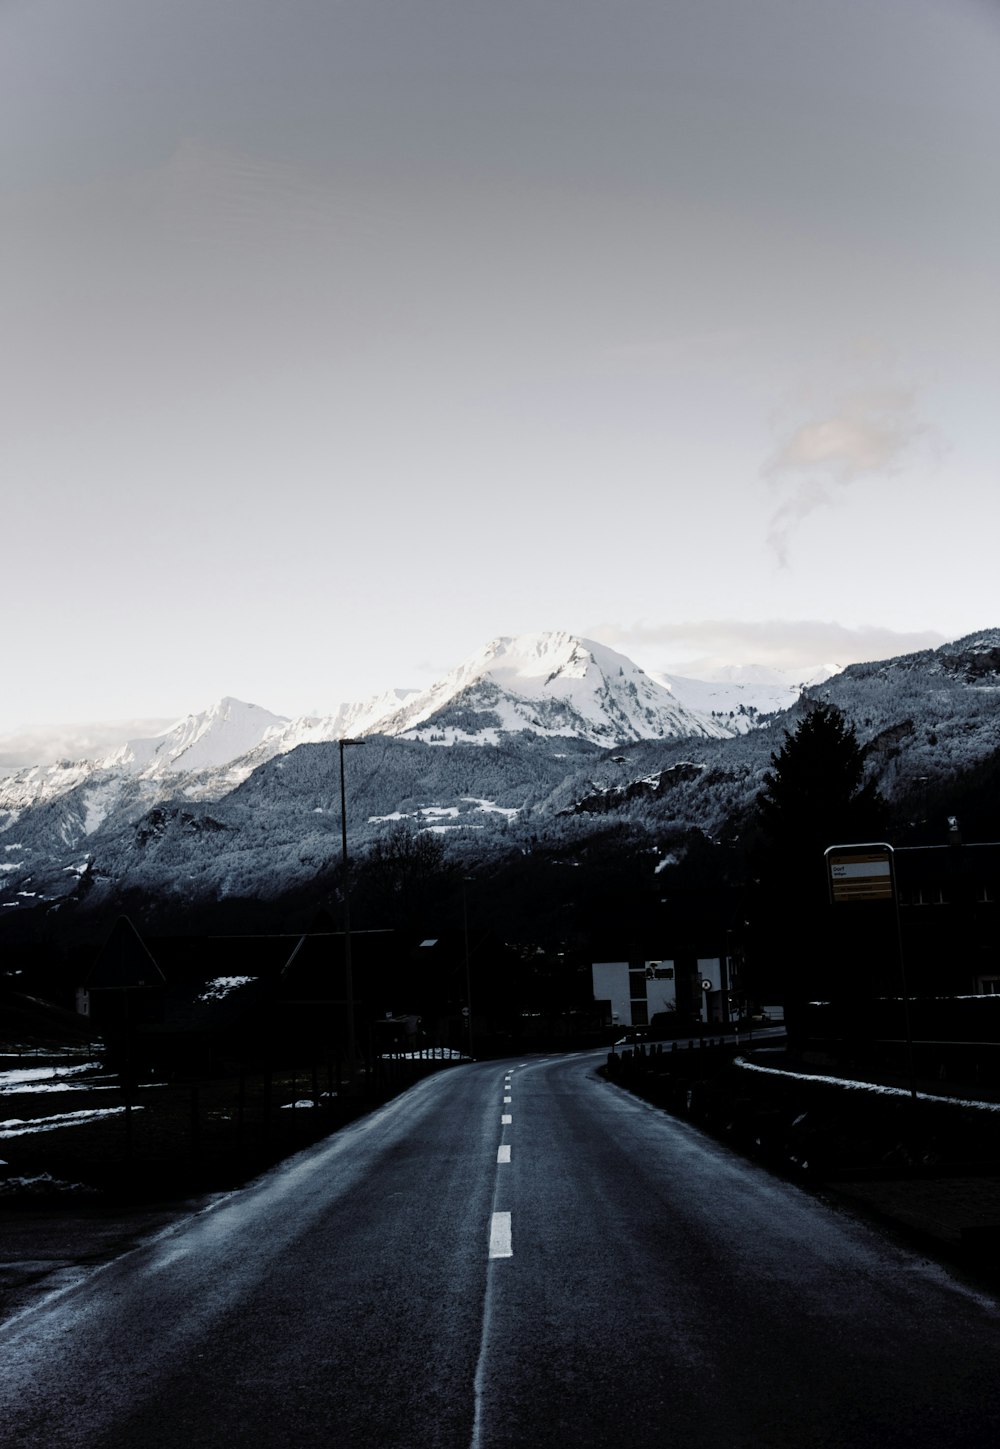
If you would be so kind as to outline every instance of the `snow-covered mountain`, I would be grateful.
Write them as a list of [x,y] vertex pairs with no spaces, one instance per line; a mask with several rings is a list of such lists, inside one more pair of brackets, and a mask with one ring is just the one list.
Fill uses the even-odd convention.
[[47,804],[46,837],[73,849],[106,823],[136,818],[157,801],[172,796],[200,802],[218,800],[242,783],[260,765],[299,746],[379,733],[440,743],[495,743],[501,735],[525,731],[607,745],[643,738],[724,737],[734,732],[730,725],[688,709],[622,654],[562,632],[497,639],[429,689],[420,692],[394,689],[362,702],[342,705],[331,717],[290,719],[227,696],[203,712],[187,716],[159,735],[131,740],[103,759],[34,767],[0,778],[0,833],[28,810]]
[[153,775],[169,772],[190,772],[211,769],[224,765],[246,754],[270,735],[280,731],[289,721],[258,706],[226,696],[204,712],[187,716],[159,736],[130,740],[100,764],[107,768],[123,770],[130,774]]
[[[849,667],[805,692],[792,709],[749,732],[684,708],[669,690],[613,651],[563,633],[497,640],[427,692],[342,711],[326,720],[287,721],[230,700],[108,760],[59,767],[0,783],[0,919],[39,907],[46,913],[83,903],[102,910],[123,893],[171,900],[182,914],[190,901],[262,900],[327,879],[340,859],[340,752],[329,742],[347,733],[366,736],[365,748],[346,752],[352,850],[360,856],[393,828],[440,832],[461,852],[500,850],[531,854],[539,841],[582,846],[607,818],[655,843],[681,840],[692,831],[714,840],[751,804],[783,736],[820,700],[842,708],[866,748],[869,768],[889,801],[920,797],[923,809],[946,815],[969,767],[995,769],[1000,758],[1000,630],[987,630],[933,650]],[[250,751],[225,762],[223,755],[256,738]]]
[[268,732],[257,745],[243,756],[240,763],[251,768],[276,755],[286,753],[301,744],[333,742],[340,739],[357,737],[382,730],[383,722],[391,718],[416,691],[405,689],[389,689],[364,701],[341,704],[333,715],[318,717],[302,717],[288,721]]
[[205,711],[185,717],[157,735],[130,739],[107,755],[88,760],[66,761],[29,767],[0,778],[0,808],[17,809],[62,795],[98,774],[150,777],[210,770],[224,765],[246,754],[272,733],[280,730],[290,722],[255,705],[225,697]]
[[158,735],[131,739],[103,758],[31,767],[0,778],[0,830],[13,824],[24,811],[42,805],[50,805],[48,827],[68,845],[91,833],[124,806],[134,815],[162,797],[177,792],[196,798],[214,798],[236,784],[250,769],[232,771],[232,762],[239,761],[290,722],[255,705],[225,697],[207,710],[185,717]]
[[571,737],[606,746],[639,739],[686,736],[723,737],[734,732],[725,724],[686,706],[625,656],[604,645],[560,631],[497,638],[434,685],[411,696],[402,707],[377,724],[379,732],[432,743],[494,743],[505,733],[529,730],[543,737]]
[[699,667],[697,678],[682,673],[650,671],[651,678],[667,687],[679,702],[694,712],[708,716],[727,727],[731,733],[744,733],[761,725],[765,717],[790,708],[805,689],[821,682],[839,671],[840,665],[823,665],[805,670],[781,670],[761,665],[719,666],[704,660],[704,668]]

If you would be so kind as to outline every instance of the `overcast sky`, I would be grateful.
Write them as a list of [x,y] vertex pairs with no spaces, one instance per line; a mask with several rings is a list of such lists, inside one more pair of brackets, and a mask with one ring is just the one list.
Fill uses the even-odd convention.
[[4,628],[0,734],[32,722],[181,716],[229,693],[285,714],[322,711],[388,687],[426,684],[496,635],[561,627],[606,641],[652,669],[704,658],[801,664],[882,656],[1000,623],[996,570],[1000,338],[1000,8],[985,0],[238,0],[0,0],[0,193]]

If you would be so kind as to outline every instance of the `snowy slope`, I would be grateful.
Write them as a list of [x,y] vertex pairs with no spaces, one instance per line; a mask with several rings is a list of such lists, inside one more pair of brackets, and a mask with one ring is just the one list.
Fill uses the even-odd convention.
[[698,677],[672,672],[650,671],[651,677],[669,689],[678,702],[694,712],[710,716],[737,734],[762,726],[766,717],[791,707],[805,688],[821,682],[840,670],[836,665],[817,666],[806,670],[780,670],[767,666],[721,666],[705,659],[698,667]]
[[107,768],[145,775],[167,772],[200,771],[224,765],[250,751],[269,734],[287,725],[289,721],[260,707],[226,696],[205,711],[187,716],[161,735],[149,738],[131,740],[101,763]]
[[303,717],[289,721],[267,733],[253,753],[258,763],[277,754],[285,753],[301,744],[332,742],[379,731],[382,724],[396,714],[404,703],[416,691],[404,689],[391,689],[364,701],[342,704],[333,715],[320,717]]
[[93,761],[63,761],[52,765],[33,766],[0,778],[0,830],[14,823],[24,810],[62,796],[82,784],[92,776],[96,767]]
[[[255,705],[224,697],[209,709],[186,717],[159,735],[130,740],[103,759],[37,766],[0,778],[0,830],[11,827],[25,811],[37,806],[50,805],[48,825],[70,847],[94,832],[119,809],[139,812],[167,794],[180,792],[194,798],[215,797],[236,785],[253,767],[231,773],[231,762],[240,760],[288,721]],[[57,803],[62,802],[61,818],[56,815]]]
[[[608,745],[638,738],[691,736],[724,737],[734,732],[731,725],[691,711],[622,654],[562,632],[497,639],[425,692],[389,690],[369,700],[343,705],[332,716],[291,720],[228,696],[155,736],[132,739],[103,759],[36,767],[0,778],[0,835],[30,813],[39,839],[75,850],[102,828],[133,819],[167,796],[202,802],[220,799],[244,782],[259,766],[302,745],[379,733],[452,744],[459,741],[495,742],[502,733],[526,731]],[[36,807],[46,807],[45,818],[35,816]]]
[[227,696],[203,712],[187,716],[159,735],[132,739],[104,758],[31,767],[0,777],[0,831],[12,826],[24,811],[47,803],[64,802],[64,819],[52,824],[66,844],[77,844],[122,808],[131,815],[172,794],[195,800],[216,800],[241,783],[259,765],[304,743],[323,743],[373,730],[384,717],[398,710],[411,690],[390,690],[366,702],[342,705],[332,717],[290,719]]
[[643,738],[687,736],[725,737],[734,731],[726,725],[688,708],[625,656],[603,645],[562,631],[494,638],[485,648],[426,690],[414,694],[401,708],[378,726],[381,733],[449,744],[457,740],[495,742],[501,733],[528,730],[544,736],[571,736],[602,745]]

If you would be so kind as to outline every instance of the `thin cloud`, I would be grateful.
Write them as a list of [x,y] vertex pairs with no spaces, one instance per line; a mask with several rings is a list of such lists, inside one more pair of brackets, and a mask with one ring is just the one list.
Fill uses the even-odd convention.
[[926,436],[929,427],[917,416],[914,390],[888,387],[871,389],[847,396],[831,414],[801,423],[787,435],[772,457],[762,467],[761,476],[786,495],[770,517],[766,541],[782,567],[788,566],[791,539],[802,522],[820,509],[835,502],[835,490],[844,489],[863,476],[893,476],[917,442]]
[[848,397],[834,415],[803,424],[791,433],[764,469],[765,476],[817,470],[841,483],[848,483],[865,473],[893,468],[899,463],[909,446],[926,431],[926,426],[916,418],[914,391],[901,389],[879,389]]
[[828,489],[821,484],[813,481],[806,481],[798,486],[794,494],[778,507],[772,516],[768,526],[767,541],[781,568],[789,568],[790,537],[800,522],[822,507],[831,505],[832,499]]
[[608,623],[590,629],[589,635],[627,654],[632,650],[641,651],[645,659],[662,650],[667,659],[685,655],[708,655],[724,663],[765,665],[780,669],[808,668],[820,664],[846,664],[888,658],[939,646],[947,640],[935,630],[897,631],[880,626],[844,626],[835,621],[805,620],[749,620],[719,619],[661,624],[636,623],[630,626]]
[[77,724],[26,726],[21,730],[0,736],[0,773],[7,773],[44,764],[98,758],[111,753],[129,739],[153,737],[167,730],[176,722],[176,718],[144,717],[111,722],[105,721]]

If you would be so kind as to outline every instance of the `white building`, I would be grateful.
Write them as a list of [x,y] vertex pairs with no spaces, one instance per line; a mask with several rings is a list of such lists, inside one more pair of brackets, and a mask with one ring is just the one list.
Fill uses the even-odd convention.
[[[592,963],[593,994],[596,1001],[610,1001],[611,1024],[622,1027],[646,1027],[656,1013],[677,1011],[677,971],[675,960],[662,959]],[[698,958],[695,964],[688,958],[688,974],[694,964],[696,973],[694,982],[686,985],[686,1001],[681,1004],[685,1011],[693,1010],[705,1022],[723,1020],[722,996],[726,986],[721,958]]]

